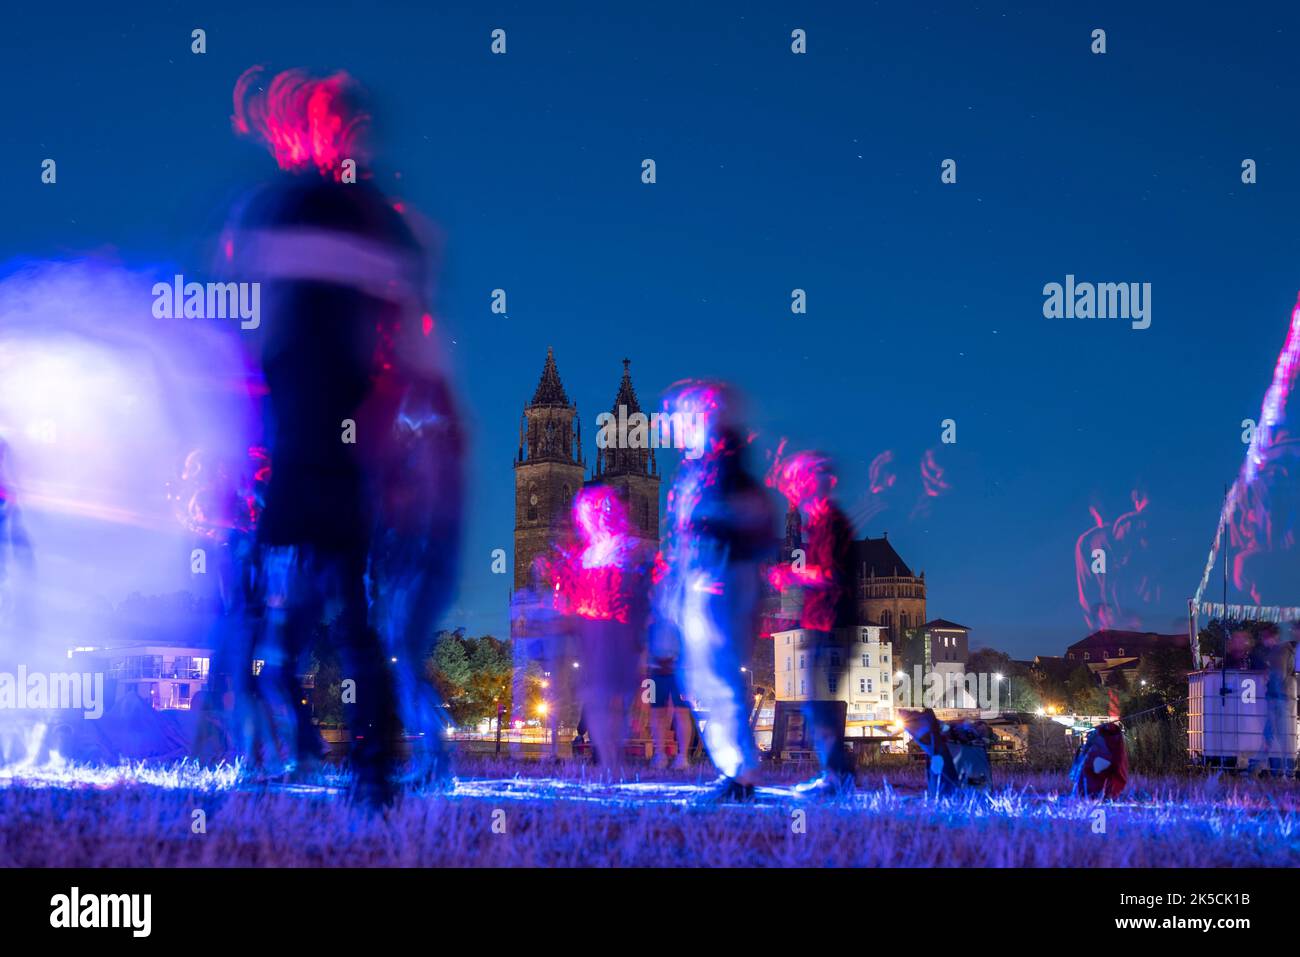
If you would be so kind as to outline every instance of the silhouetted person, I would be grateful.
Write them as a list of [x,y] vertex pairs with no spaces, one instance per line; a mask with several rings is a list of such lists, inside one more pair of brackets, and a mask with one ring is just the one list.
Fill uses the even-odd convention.
[[705,747],[721,775],[717,796],[725,800],[752,798],[760,757],[748,719],[751,708],[747,684],[740,669],[749,658],[758,633],[763,564],[771,557],[775,546],[775,515],[766,490],[746,467],[747,439],[731,397],[720,384],[689,383],[675,387],[666,404],[668,412],[699,416],[704,432],[700,457],[684,456],[669,496],[670,530],[664,557],[670,569],[660,585],[659,606],[672,610],[672,619],[681,630],[686,694],[707,715],[702,732]]

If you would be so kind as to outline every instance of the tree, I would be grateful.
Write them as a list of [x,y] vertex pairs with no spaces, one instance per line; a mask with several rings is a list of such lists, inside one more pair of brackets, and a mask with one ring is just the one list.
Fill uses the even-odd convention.
[[894,663],[896,671],[901,671],[911,676],[915,666],[925,666],[924,655],[924,640],[923,629],[919,627],[906,629],[894,645]]
[[[1246,660],[1252,651],[1260,645],[1260,633],[1278,628],[1275,624],[1252,619],[1241,621],[1227,620],[1226,629],[1230,639],[1228,644],[1230,657],[1229,666],[1246,666]],[[1198,633],[1197,640],[1201,656],[1223,657],[1225,626],[1220,619],[1213,619]]]
[[[1016,662],[1008,654],[988,647],[978,649],[970,654],[966,668],[967,673],[988,675],[988,681],[999,686],[997,691],[999,706],[1007,710],[1022,712],[1031,712],[1042,706],[1043,701],[1036,688],[1032,671]],[[995,675],[1002,675],[1002,680],[998,682]]]
[[470,720],[471,711],[469,690],[471,670],[462,632],[442,632],[435,645],[428,666],[435,687],[457,724]]
[[1062,679],[1059,668],[1055,668],[1050,664],[1034,664],[1028,671],[1027,679],[1041,705],[1045,707],[1055,707],[1064,709],[1068,705],[1069,697],[1066,681]]
[[1177,648],[1160,648],[1141,657],[1138,669],[1138,689],[1158,695],[1165,703],[1185,701],[1188,693],[1188,674],[1191,663],[1185,651]]
[[1108,697],[1091,671],[1086,665],[1081,665],[1070,674],[1066,684],[1066,692],[1069,705],[1075,713],[1086,714],[1099,714],[1107,712]]
[[513,669],[513,658],[510,643],[501,641],[491,636],[485,636],[467,641],[471,647],[469,653],[470,687],[477,718],[495,718],[501,705],[508,714],[511,704]]

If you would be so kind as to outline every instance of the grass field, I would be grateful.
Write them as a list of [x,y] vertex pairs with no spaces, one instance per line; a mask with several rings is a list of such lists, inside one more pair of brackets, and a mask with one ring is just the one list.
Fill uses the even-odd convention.
[[[1064,775],[1003,771],[990,791],[938,803],[926,799],[919,769],[863,772],[857,794],[833,800],[801,800],[785,788],[798,773],[773,771],[754,805],[718,805],[707,798],[710,773],[627,771],[618,781],[593,776],[584,764],[514,764],[489,758],[462,760],[454,792],[408,794],[382,816],[350,808],[332,777],[306,787],[249,785],[229,767],[207,772],[192,766],[0,772],[0,866],[598,866],[911,866],[1086,867],[1295,866],[1300,863],[1300,786],[1294,781],[1193,777],[1134,778],[1120,801],[1099,803],[1060,796]],[[199,810],[206,832],[196,832]]]

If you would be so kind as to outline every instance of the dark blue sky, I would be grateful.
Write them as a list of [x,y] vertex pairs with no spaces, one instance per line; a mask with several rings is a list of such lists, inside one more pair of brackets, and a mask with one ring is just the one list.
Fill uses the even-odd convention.
[[[0,162],[4,217],[0,259],[110,252],[129,264],[170,260],[198,269],[233,195],[268,172],[270,158],[230,134],[230,90],[248,65],[349,70],[374,93],[383,138],[379,180],[441,225],[446,243],[439,303],[472,426],[473,514],[457,624],[504,633],[508,580],[490,573],[490,550],[512,545],[512,469],[518,419],[552,344],[594,459],[595,414],[610,407],[626,355],[643,402],[683,375],[721,376],[750,395],[761,442],[827,449],[839,462],[847,506],[865,490],[867,463],[886,448],[896,453],[898,493],[862,532],[889,537],[929,582],[929,613],[971,625],[974,640],[1019,654],[1056,653],[1086,632],[1075,591],[1073,549],[1094,505],[1109,519],[1128,507],[1133,488],[1150,495],[1147,563],[1161,586],[1160,600],[1131,609],[1149,629],[1176,630],[1205,558],[1223,489],[1243,455],[1239,421],[1257,415],[1300,283],[1296,49],[1300,13],[1264,10],[1239,15],[1218,4],[626,4],[228,3],[15,5],[6,12],[0,67],[8,97]],[[1043,319],[1041,288],[1065,277],[1153,284],[1153,326]],[[934,446],[953,490],[914,519],[921,453]],[[58,159],[58,186],[40,185],[39,162]],[[957,419],[958,444],[939,447],[941,419]],[[508,290],[509,317],[488,311],[494,287]],[[489,31],[508,30],[508,55],[489,54]],[[208,54],[190,54],[190,29],[207,29]],[[808,315],[790,314],[792,288],[808,290]],[[790,53],[792,28],[808,30],[808,55]],[[1107,29],[1107,55],[1089,53],[1092,28]],[[958,160],[958,184],[940,184],[940,161]],[[1258,161],[1259,184],[1241,185],[1240,162]],[[658,184],[640,183],[642,158],[657,160]]]

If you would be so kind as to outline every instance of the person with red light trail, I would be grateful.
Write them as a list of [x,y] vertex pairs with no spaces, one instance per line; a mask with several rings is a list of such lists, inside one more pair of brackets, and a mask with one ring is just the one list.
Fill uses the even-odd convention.
[[765,488],[746,468],[748,438],[739,421],[737,398],[719,383],[683,382],[670,389],[664,408],[675,421],[695,421],[705,434],[690,444],[704,451],[698,458],[684,457],[668,496],[669,526],[662,554],[668,570],[659,583],[656,601],[681,632],[686,695],[707,716],[701,724],[705,748],[721,774],[715,796],[719,800],[747,800],[753,798],[759,754],[748,720],[750,707],[740,665],[748,660],[759,629],[763,563],[774,554],[776,515]]
[[[298,763],[313,758],[313,730],[300,702],[296,667],[312,635],[330,610],[348,682],[342,700],[352,733],[352,796],[365,805],[378,808],[393,801],[398,717],[423,746],[416,748],[416,777],[445,777],[441,706],[420,673],[436,619],[449,601],[460,542],[461,432],[427,306],[425,252],[402,213],[365,177],[367,116],[357,105],[358,89],[344,73],[318,80],[293,70],[266,81],[257,67],[242,75],[235,91],[235,130],[264,141],[288,175],[252,196],[223,244],[232,274],[261,282],[264,316],[259,333],[266,395],[271,471],[257,537],[263,550],[268,625],[274,641],[260,682],[295,718]],[[346,177],[349,162],[362,171],[354,183]]]
[[[837,481],[831,470],[828,458],[808,451],[785,457],[780,449],[769,475],[768,484],[777,488],[792,509],[800,513],[806,549],[801,561],[778,564],[769,571],[769,581],[779,590],[795,587],[804,593],[799,623],[811,642],[814,674],[828,673],[832,687],[843,687],[848,680],[849,656],[837,640],[837,629],[853,628],[856,618],[851,573],[853,529],[846,515],[830,497]],[[799,788],[808,793],[836,793],[854,786],[854,770],[844,747],[844,719],[836,701],[808,700],[802,709],[822,768],[822,774]]]
[[583,723],[592,743],[593,761],[613,771],[620,765],[630,698],[636,687],[636,670],[640,643],[648,617],[648,557],[632,533],[626,504],[613,488],[596,486],[580,490],[571,504],[576,541],[546,565],[558,610],[573,616],[579,655],[578,689]]

